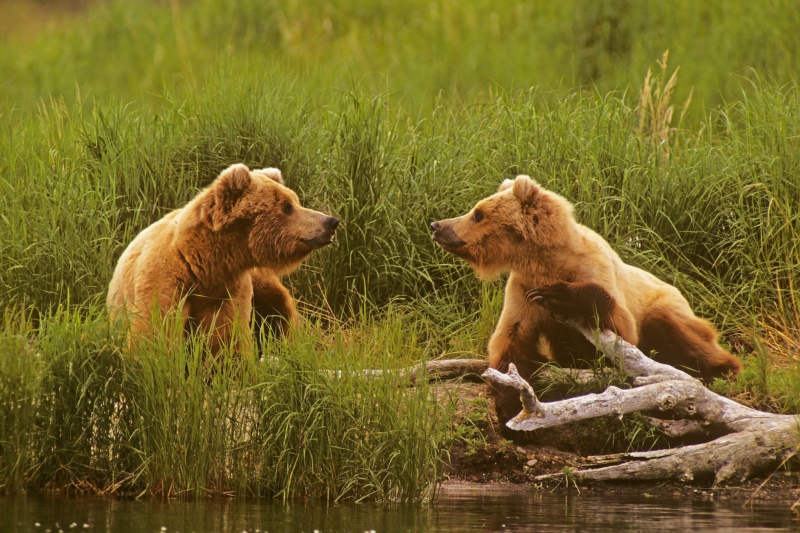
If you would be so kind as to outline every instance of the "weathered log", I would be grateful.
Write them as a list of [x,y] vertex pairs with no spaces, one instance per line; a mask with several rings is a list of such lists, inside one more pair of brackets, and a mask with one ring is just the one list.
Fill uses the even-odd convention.
[[483,382],[482,373],[486,370],[488,365],[485,360],[471,359],[440,359],[421,363],[408,367],[393,369],[368,369],[361,371],[335,370],[328,370],[327,373],[338,378],[344,375],[363,375],[367,377],[379,377],[385,375],[395,375],[401,377],[407,377],[412,385],[422,380],[431,381],[445,381],[459,379],[476,382]]
[[413,384],[423,377],[430,381],[445,381],[460,378],[469,381],[474,381],[478,382],[482,381],[481,374],[487,369],[487,362],[483,360],[471,359],[440,359],[417,364],[411,367],[398,370],[408,377]]
[[[420,363],[409,367],[383,370],[379,369],[370,369],[353,372],[371,377],[376,377],[388,374],[407,376],[413,385],[423,378],[429,381],[449,381],[459,379],[483,384],[485,381],[482,375],[488,368],[488,362],[484,359],[439,359]],[[562,368],[556,369],[547,367],[540,370],[537,374],[538,378],[551,382],[559,382],[581,384],[595,382],[598,373],[588,369]],[[340,377],[349,370],[329,370],[329,374]]]
[[[684,372],[646,357],[640,350],[609,332],[581,331],[603,353],[633,378],[633,389],[610,387],[604,392],[555,402],[544,403],[539,401],[532,388],[510,364],[508,375],[489,368],[483,375],[490,383],[514,387],[519,391],[524,408],[520,414],[506,423],[509,428],[520,431],[530,431],[557,426],[580,420],[608,416],[620,417],[633,412],[658,412],[680,420],[662,420],[661,425],[674,435],[713,435],[719,437],[704,443],[664,450],[631,453],[589,458],[589,463],[602,468],[580,470],[569,474],[577,481],[643,480],[672,479],[686,482],[702,478],[713,479],[716,485],[743,480],[777,467],[798,450],[800,439],[800,424],[797,416],[767,413],[747,407],[714,393]],[[563,476],[555,474],[538,477],[542,480]]]
[[[742,482],[777,467],[795,452],[798,439],[798,431],[795,419],[789,424],[776,422],[761,430],[752,430],[729,434],[706,443],[680,447],[674,449],[627,453],[588,459],[590,464],[607,465],[600,468],[581,470],[572,473],[573,479],[580,481],[664,480],[669,479],[687,483],[696,480],[712,478],[715,486]],[[537,477],[542,480],[559,478],[564,474],[551,474]]]

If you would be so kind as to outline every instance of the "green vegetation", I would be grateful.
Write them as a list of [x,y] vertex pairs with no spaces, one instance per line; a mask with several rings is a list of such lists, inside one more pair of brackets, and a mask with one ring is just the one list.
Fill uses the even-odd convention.
[[380,378],[367,376],[363,369],[389,369],[398,364],[397,354],[420,349],[418,334],[397,316],[386,317],[380,342],[356,338],[358,331],[313,327],[298,333],[291,344],[265,339],[264,361],[227,353],[214,360],[204,356],[203,339],[183,340],[179,321],[173,320],[151,341],[139,343],[136,352],[125,352],[119,330],[109,325],[105,313],[89,306],[83,313],[60,310],[45,318],[37,332],[23,314],[7,311],[3,337],[0,425],[0,482],[6,491],[22,489],[59,489],[163,496],[227,494],[289,498],[366,499],[411,499],[429,494],[441,468],[441,443],[451,441],[453,403],[437,401],[425,385],[408,387],[407,379],[388,372]]
[[[0,351],[0,486],[5,490],[63,488],[170,495],[218,493],[341,499],[418,497],[428,491],[454,432],[448,406],[437,407],[428,388],[405,389],[392,374],[371,380],[348,373],[366,368],[394,368],[439,356],[481,356],[501,306],[501,283],[481,284],[465,265],[432,245],[428,223],[463,212],[507,177],[523,172],[575,202],[578,219],[601,233],[627,261],[651,271],[681,288],[699,313],[716,323],[726,344],[745,360],[743,379],[717,389],[780,411],[800,411],[800,91],[793,78],[800,65],[800,7],[794,2],[663,3],[608,0],[586,4],[574,2],[361,2],[337,0],[323,4],[257,0],[177,2],[101,2],[38,26],[23,15],[48,16],[25,2],[16,3],[21,23],[0,41],[0,93]],[[201,365],[202,341],[185,346],[168,333],[137,355],[124,350],[124,333],[108,326],[102,303],[116,258],[139,231],[191,197],[233,161],[256,166],[279,166],[304,203],[343,218],[336,245],[318,253],[288,281],[311,325],[291,343],[268,342],[265,365],[232,357]],[[322,370],[344,370],[340,379]]]

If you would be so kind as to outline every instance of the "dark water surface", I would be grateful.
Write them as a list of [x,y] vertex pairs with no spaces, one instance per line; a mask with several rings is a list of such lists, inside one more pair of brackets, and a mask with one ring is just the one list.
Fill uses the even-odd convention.
[[766,504],[762,502],[744,508],[742,504],[635,496],[556,494],[547,491],[481,492],[454,493],[449,491],[432,504],[286,504],[271,501],[213,500],[160,502],[80,498],[0,497],[0,532],[159,532],[272,532],[377,532],[542,531],[646,531],[654,533],[664,531],[800,531],[800,522],[794,517],[787,503]]

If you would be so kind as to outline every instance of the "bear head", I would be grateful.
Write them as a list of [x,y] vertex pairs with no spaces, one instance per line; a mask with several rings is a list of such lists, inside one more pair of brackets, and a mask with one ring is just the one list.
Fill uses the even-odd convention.
[[505,272],[525,269],[532,261],[541,260],[541,255],[549,249],[562,246],[574,224],[571,205],[566,199],[542,187],[527,175],[519,175],[513,180],[508,179],[503,182],[496,193],[478,202],[472,210],[460,217],[433,222],[431,226],[433,240],[445,250],[467,261],[481,277],[489,278]]
[[273,168],[253,170],[242,164],[235,164],[223,171],[208,188],[201,201],[201,217],[212,231],[237,236],[242,245],[247,247],[254,266],[267,267],[281,273],[288,272],[297,266],[314,250],[332,243],[335,230],[339,223],[339,219],[301,206],[297,193],[284,186],[280,170]]

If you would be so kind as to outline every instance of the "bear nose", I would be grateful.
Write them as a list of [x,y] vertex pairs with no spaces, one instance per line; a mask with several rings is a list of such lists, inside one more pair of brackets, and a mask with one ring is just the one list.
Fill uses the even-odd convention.
[[340,221],[338,218],[334,217],[328,217],[324,223],[324,226],[330,231],[335,231],[338,226]]
[[435,221],[430,224],[431,229],[435,232],[438,231],[441,227],[440,223],[437,221]]

